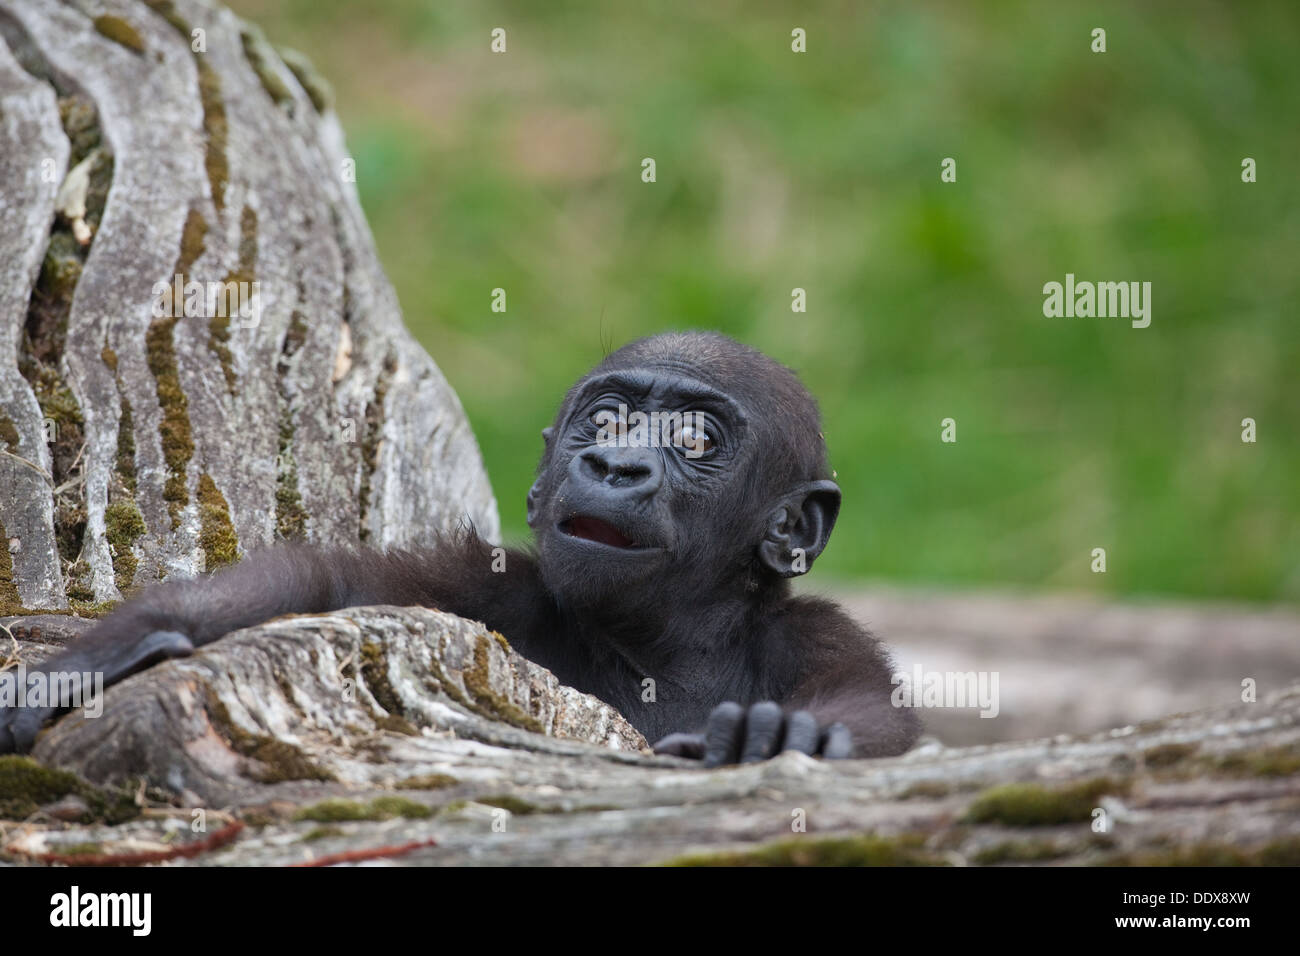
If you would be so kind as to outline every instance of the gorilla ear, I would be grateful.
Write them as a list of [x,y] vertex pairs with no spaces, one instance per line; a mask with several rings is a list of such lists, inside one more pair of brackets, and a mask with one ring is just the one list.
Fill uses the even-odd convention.
[[758,555],[763,564],[782,577],[792,577],[805,573],[825,548],[837,517],[841,501],[841,493],[837,484],[830,480],[817,480],[809,483],[775,508],[769,517],[767,534],[758,546]]
[[[530,527],[533,525],[537,510],[537,498],[539,491],[540,479],[529,488],[526,500],[526,522]],[[554,434],[555,429],[551,426],[547,426],[540,431],[546,449],[543,454],[543,463],[546,460]]]
[[534,523],[537,514],[538,506],[537,499],[539,491],[540,480],[532,485],[527,493],[526,502],[526,523],[531,527]]

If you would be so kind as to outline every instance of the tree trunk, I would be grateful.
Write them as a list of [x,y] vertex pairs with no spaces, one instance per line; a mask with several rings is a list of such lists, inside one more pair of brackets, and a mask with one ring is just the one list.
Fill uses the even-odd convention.
[[412,545],[466,517],[489,539],[499,534],[494,500],[462,408],[436,366],[404,329],[393,290],[380,269],[327,88],[300,56],[272,51],[258,30],[223,8],[194,0],[107,0],[94,6],[38,0],[0,0],[0,333],[0,541],[0,614],[22,608],[87,610],[148,582],[210,570],[280,539],[299,539],[326,544]]

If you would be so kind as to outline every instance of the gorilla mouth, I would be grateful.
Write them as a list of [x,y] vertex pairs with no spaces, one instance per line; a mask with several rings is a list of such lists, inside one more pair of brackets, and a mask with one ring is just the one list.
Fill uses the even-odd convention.
[[634,549],[639,546],[615,526],[604,520],[587,516],[576,516],[563,522],[559,526],[561,532],[570,537],[591,541],[621,549]]

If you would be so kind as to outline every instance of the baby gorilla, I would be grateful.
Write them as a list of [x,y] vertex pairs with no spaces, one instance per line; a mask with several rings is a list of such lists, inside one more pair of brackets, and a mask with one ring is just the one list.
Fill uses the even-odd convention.
[[[891,662],[877,641],[829,601],[791,595],[788,578],[805,572],[826,546],[840,506],[840,490],[831,478],[816,404],[791,370],[719,333],[668,333],[640,340],[614,352],[569,391],[552,426],[544,429],[545,449],[527,501],[528,522],[536,537],[536,552],[507,551],[503,572],[489,545],[471,531],[441,539],[427,550],[379,553],[287,546],[257,554],[215,576],[154,586],[101,621],[83,638],[43,666],[47,671],[103,672],[106,685],[168,657],[183,656],[227,633],[283,614],[324,612],[362,604],[425,605],[481,621],[564,682],[615,706],[663,752],[702,760],[707,765],[758,761],[787,749],[834,759],[902,754],[918,737],[919,721],[913,710],[891,706]],[[53,709],[0,710],[0,752],[28,749]]]

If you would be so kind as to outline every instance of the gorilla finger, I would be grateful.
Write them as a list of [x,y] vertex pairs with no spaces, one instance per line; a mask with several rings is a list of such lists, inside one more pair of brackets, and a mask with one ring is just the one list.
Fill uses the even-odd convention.
[[821,754],[825,759],[846,759],[852,757],[853,749],[851,732],[844,724],[837,722],[830,725],[825,732],[822,739]]
[[786,728],[782,749],[786,751],[794,750],[809,755],[816,755],[819,744],[819,726],[817,720],[809,711],[799,710],[786,717]]
[[655,754],[670,755],[691,759],[702,759],[705,754],[705,734],[674,733],[664,737],[653,745],[653,750]]
[[714,767],[737,762],[742,741],[745,710],[736,702],[725,702],[715,707],[708,719],[706,733],[706,748],[704,762],[706,767]]
[[783,719],[783,715],[779,705],[770,701],[753,704],[747,713],[744,741],[740,757],[740,763],[751,763],[768,759],[775,754],[780,743]]

